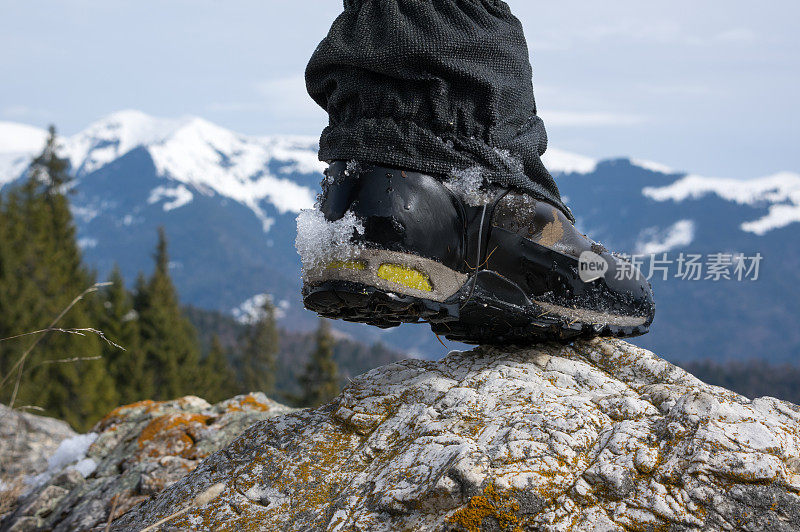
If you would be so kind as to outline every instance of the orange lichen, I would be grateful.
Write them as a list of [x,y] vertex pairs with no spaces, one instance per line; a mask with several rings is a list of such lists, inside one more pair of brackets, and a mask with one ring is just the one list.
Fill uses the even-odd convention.
[[340,464],[343,454],[349,452],[355,445],[353,433],[332,428],[316,437],[311,441],[305,455],[306,459],[293,464],[287,464],[280,478],[274,480],[273,487],[282,491],[287,491],[291,490],[294,494],[292,506],[293,511],[310,510],[321,507],[330,503],[335,493],[336,478],[342,473]]
[[136,408],[143,406],[149,408],[160,404],[160,402],[153,401],[148,399],[149,400],[144,400],[121,406],[116,409],[117,410]]
[[257,400],[253,395],[248,395],[238,401],[232,402],[226,408],[227,412],[257,411],[265,412],[270,410],[270,406]]
[[143,407],[145,413],[151,413],[163,403],[161,402],[150,400],[144,400],[117,407],[110,412],[99,421],[97,423],[93,429],[94,432],[101,432],[107,429],[114,424],[122,419],[127,411]]
[[[192,453],[196,437],[195,431],[204,425],[212,417],[207,415],[194,413],[179,413],[177,414],[169,414],[157,417],[150,421],[141,432],[137,440],[140,449],[147,449],[148,456],[155,457],[162,455],[176,455],[189,459],[200,458]],[[154,444],[164,442],[163,448]]]
[[517,500],[504,494],[493,485],[488,485],[482,495],[473,496],[465,507],[458,510],[448,519],[451,523],[459,525],[470,532],[479,532],[482,528],[483,521],[487,518],[492,518],[496,520],[503,531],[509,529],[515,532],[523,530],[519,527],[520,520],[518,514],[520,506]]

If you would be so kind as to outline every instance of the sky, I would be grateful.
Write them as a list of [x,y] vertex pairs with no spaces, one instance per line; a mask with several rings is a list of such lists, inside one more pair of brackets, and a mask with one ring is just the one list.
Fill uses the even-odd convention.
[[[523,23],[531,52],[536,100],[552,146],[598,158],[628,156],[660,162],[677,169],[710,176],[749,178],[785,170],[800,171],[800,90],[800,2],[785,0],[758,2],[735,0],[616,0],[607,3],[590,0],[531,1],[511,0],[508,4]],[[245,134],[319,134],[327,117],[306,95],[303,74],[307,59],[342,8],[338,0],[103,0],[0,0],[0,119],[43,126],[53,122],[63,134],[73,134],[95,120],[120,109],[137,109],[160,117],[199,116]]]

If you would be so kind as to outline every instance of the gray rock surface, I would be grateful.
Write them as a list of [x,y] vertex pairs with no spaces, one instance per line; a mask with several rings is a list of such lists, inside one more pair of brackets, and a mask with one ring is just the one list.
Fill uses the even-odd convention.
[[120,516],[140,502],[153,496],[191,472],[205,457],[229,444],[252,423],[293,411],[267,398],[264,394],[256,393],[237,397],[212,406],[202,399],[191,396],[168,402],[144,401],[115,409],[93,428],[93,434],[80,437],[93,442],[79,462],[65,465],[61,470],[50,471],[39,481],[44,483],[17,502],[17,510],[0,521],[0,531],[48,530],[65,531],[104,528],[109,521]]
[[48,467],[48,459],[56,450],[61,442],[76,435],[68,424],[56,419],[35,415],[25,411],[15,410],[0,404],[0,518],[16,508],[19,497],[28,487],[28,483],[32,477],[44,473]]
[[0,403],[0,480],[9,483],[20,477],[38,474],[46,470],[48,465],[47,460],[63,440],[76,435],[70,426],[65,422],[56,419],[36,415],[26,412],[12,409]]
[[[438,362],[409,360],[379,368],[355,379],[335,401],[319,409],[300,411],[256,423],[230,445],[208,457],[191,473],[112,523],[115,530],[137,530],[158,522],[161,530],[534,530],[555,531],[672,530],[800,530],[800,407],[772,398],[747,399],[722,388],[710,386],[647,351],[618,340],[598,340],[567,346],[548,345],[514,352],[484,348],[452,353]],[[109,471],[106,482],[119,482]]]

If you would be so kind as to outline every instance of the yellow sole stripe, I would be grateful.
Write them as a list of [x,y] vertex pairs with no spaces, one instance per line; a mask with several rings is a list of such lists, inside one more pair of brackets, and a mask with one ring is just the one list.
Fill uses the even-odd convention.
[[334,261],[326,265],[326,269],[338,269],[359,270],[365,270],[366,264],[362,261],[350,261],[345,260],[341,261]]
[[380,266],[377,272],[378,277],[387,281],[401,285],[405,287],[427,292],[431,292],[433,288],[427,275],[415,269],[400,265],[384,263]]

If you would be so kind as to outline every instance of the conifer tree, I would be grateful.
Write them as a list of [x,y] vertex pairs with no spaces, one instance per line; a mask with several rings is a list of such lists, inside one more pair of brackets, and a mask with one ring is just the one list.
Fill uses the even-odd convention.
[[235,375],[229,364],[226,351],[222,345],[218,336],[215,334],[212,339],[210,350],[208,354],[201,364],[201,381],[202,385],[199,394],[212,404],[229,398],[235,395],[237,386]]
[[50,125],[48,129],[48,136],[43,152],[34,159],[29,168],[29,172],[31,180],[42,185],[45,193],[49,197],[56,197],[65,193],[65,186],[72,181],[72,177],[69,173],[69,160],[59,157],[57,153],[57,139],[55,125]]
[[260,315],[257,321],[251,325],[241,343],[242,347],[242,386],[244,392],[253,392],[260,391],[268,395],[273,392],[275,377],[275,361],[278,350],[278,334],[275,319],[275,309],[271,302],[267,299],[260,310]]
[[[93,275],[83,266],[65,187],[71,180],[68,171],[68,162],[58,156],[55,130],[52,126],[45,148],[30,166],[27,179],[7,191],[0,214],[0,223],[3,227],[0,251],[0,338],[43,329],[79,294],[94,283]],[[96,337],[51,332],[36,348],[24,364],[15,404],[40,406],[50,415],[61,417],[80,430],[84,429],[116,403],[114,388],[103,360],[83,360],[99,357],[102,353],[100,342]],[[70,329],[96,327],[97,307],[89,299],[76,304],[57,326]],[[7,369],[35,339],[26,338],[20,341],[0,344],[0,357]],[[14,394],[7,385],[0,392],[0,400],[8,402]]]
[[331,400],[338,395],[340,389],[337,365],[333,359],[333,338],[330,331],[330,324],[322,317],[316,335],[316,347],[299,380],[301,391],[300,402],[302,406],[316,407]]
[[[26,250],[19,248],[22,223],[21,216],[21,191],[18,187],[10,193],[0,196],[0,338],[7,338],[19,332],[32,319],[26,315],[30,310],[25,303],[33,299],[28,293],[34,286],[25,278],[17,279],[25,262],[23,255]],[[20,342],[0,342],[0,377],[5,377],[11,369],[20,353]],[[0,389],[0,402],[8,403],[9,391]]]
[[141,309],[145,307],[147,303],[147,292],[148,282],[146,277],[143,272],[140,271],[137,276],[135,283],[133,295],[133,304],[134,310],[138,315]]
[[188,394],[195,393],[200,375],[200,358],[196,332],[188,320],[184,317],[180,308],[177,294],[169,273],[169,261],[166,235],[162,226],[158,233],[158,241],[155,259],[156,266],[152,277],[144,284],[139,280],[135,299],[142,340],[142,349],[145,355],[145,370],[152,380],[153,399],[172,399]]
[[152,397],[151,380],[145,372],[144,357],[141,347],[138,315],[133,307],[132,296],[125,287],[119,267],[116,264],[109,277],[110,286],[105,289],[104,294],[101,328],[109,339],[123,347],[124,351],[106,343],[103,350],[109,373],[114,380],[120,404],[127,404]]

